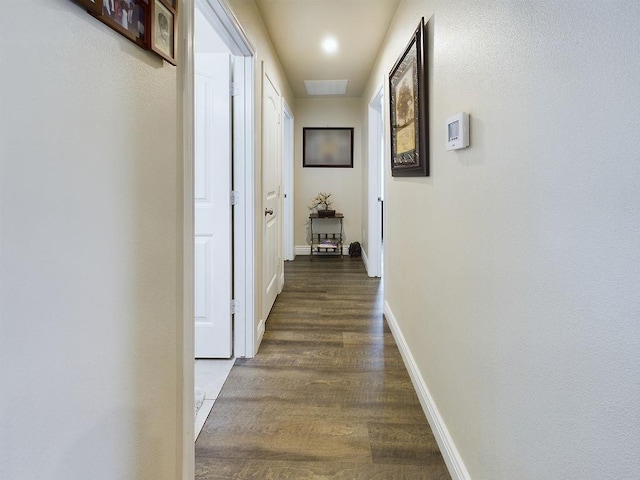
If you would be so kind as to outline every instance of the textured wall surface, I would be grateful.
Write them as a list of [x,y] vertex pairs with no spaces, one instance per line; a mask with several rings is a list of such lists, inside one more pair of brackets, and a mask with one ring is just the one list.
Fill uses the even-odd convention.
[[[640,86],[638,3],[633,1],[600,2],[442,1],[403,0],[372,75],[365,99],[370,97],[382,76],[387,75],[423,15],[429,22],[431,178],[388,178],[386,183],[385,296],[455,443],[473,479],[509,480],[635,478],[640,467],[639,405],[640,391]],[[461,110],[471,114],[471,148],[453,152],[445,151],[445,119]]]
[[69,0],[34,0],[6,5],[0,23],[3,47],[0,57],[0,364],[0,477],[9,480],[35,479],[66,480],[175,479],[177,470],[178,410],[176,261],[177,155],[176,69],[105,26]]

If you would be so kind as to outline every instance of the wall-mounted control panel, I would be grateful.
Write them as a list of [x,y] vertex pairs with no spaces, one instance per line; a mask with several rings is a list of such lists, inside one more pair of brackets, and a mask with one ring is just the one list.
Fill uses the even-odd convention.
[[447,119],[446,131],[447,135],[446,150],[455,150],[468,147],[469,145],[469,116],[466,112],[461,112]]

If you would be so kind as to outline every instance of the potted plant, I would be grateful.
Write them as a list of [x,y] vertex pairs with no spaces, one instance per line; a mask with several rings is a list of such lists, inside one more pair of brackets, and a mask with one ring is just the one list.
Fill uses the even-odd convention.
[[311,211],[315,210],[319,217],[331,217],[335,216],[336,211],[329,208],[332,203],[331,199],[332,193],[323,192],[319,192],[311,201],[310,205],[308,207]]

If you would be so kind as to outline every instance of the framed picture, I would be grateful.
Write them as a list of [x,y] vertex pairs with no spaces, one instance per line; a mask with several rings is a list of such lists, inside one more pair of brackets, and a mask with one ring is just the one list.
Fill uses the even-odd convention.
[[148,45],[147,18],[149,11],[148,0],[99,0],[102,5],[102,10],[100,14],[94,14],[97,18],[110,27],[135,43],[144,48]]
[[422,18],[419,25],[405,50],[392,69],[389,78],[391,130],[391,168],[392,176],[429,176],[428,96],[426,68],[426,44],[424,18]]
[[80,5],[86,9],[86,10],[95,14],[100,14],[102,10],[102,0],[72,0],[76,3]]
[[353,128],[305,128],[303,130],[303,167],[347,168],[353,168]]
[[177,44],[176,25],[176,10],[163,0],[151,0],[151,31],[150,48],[165,59],[171,64],[176,65],[176,48]]

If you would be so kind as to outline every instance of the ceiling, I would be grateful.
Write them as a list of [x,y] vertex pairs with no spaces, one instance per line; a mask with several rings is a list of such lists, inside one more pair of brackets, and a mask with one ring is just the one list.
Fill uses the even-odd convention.
[[[378,53],[400,0],[255,0],[263,18],[277,54],[296,97],[307,97],[304,80],[348,80],[345,96],[354,97],[361,96]],[[338,50],[332,54],[325,53],[320,45],[327,36],[333,36],[338,43]]]

